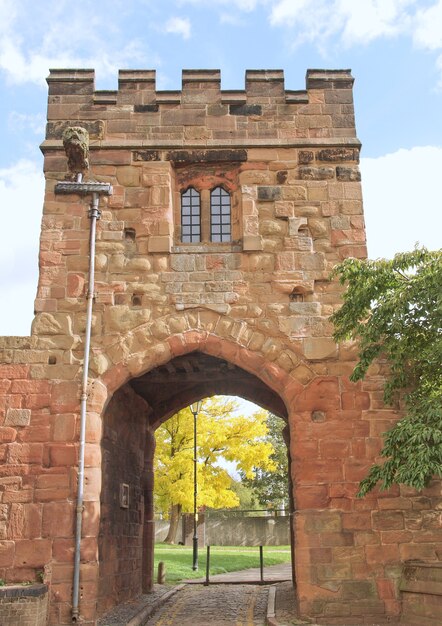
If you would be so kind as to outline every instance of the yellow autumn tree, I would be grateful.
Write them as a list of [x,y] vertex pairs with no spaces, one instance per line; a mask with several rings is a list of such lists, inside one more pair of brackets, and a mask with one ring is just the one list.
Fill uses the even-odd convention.
[[[269,471],[275,470],[275,466],[270,457],[274,451],[272,445],[265,438],[267,431],[267,411],[259,410],[249,417],[238,415],[238,402],[228,397],[213,397],[205,400],[198,415],[197,430],[197,451],[198,507],[229,508],[239,505],[239,498],[232,489],[233,480],[223,464],[223,460],[233,462],[242,474],[251,477],[257,468]],[[155,510],[170,518],[170,527],[166,542],[174,543],[181,513],[193,511],[193,415],[188,407],[181,410],[156,430],[155,475]]]

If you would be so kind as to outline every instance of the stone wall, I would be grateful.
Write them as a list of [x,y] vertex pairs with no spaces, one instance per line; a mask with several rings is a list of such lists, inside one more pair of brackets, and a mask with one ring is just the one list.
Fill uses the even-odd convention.
[[[126,428],[110,411],[108,427],[106,410],[119,388],[125,395],[136,378],[174,364],[174,360],[196,351],[245,370],[259,382],[241,391],[248,399],[261,401],[259,384],[270,390],[284,410],[273,404],[289,424],[297,592],[301,613],[327,623],[397,616],[401,607],[398,584],[403,559],[440,560],[442,541],[438,513],[441,502],[440,484],[434,483],[422,493],[398,487],[357,500],[358,483],[382,448],[382,433],[398,419],[398,412],[382,404],[384,363],[378,363],[363,382],[354,384],[348,379],[357,358],[353,344],[334,344],[329,316],[340,304],[341,287],[328,278],[332,267],[344,257],[365,257],[365,234],[358,166],[360,145],[354,127],[352,79],[349,71],[309,70],[305,91],[285,90],[282,71],[248,71],[244,91],[221,91],[218,71],[184,71],[182,91],[156,91],[153,71],[120,71],[118,92],[95,92],[93,71],[55,70],[50,73],[47,136],[42,146],[46,181],[40,249],[40,275],[31,337],[0,339],[0,576],[8,581],[34,580],[44,568],[51,588],[49,624],[70,624],[73,560],[73,525],[76,493],[81,366],[83,355],[89,230],[88,197],[55,194],[55,184],[68,174],[61,138],[65,126],[84,125],[91,135],[89,179],[112,184],[113,196],[100,198],[101,217],[97,229],[96,276],[86,436],[85,497],[81,559],[81,617],[85,625],[96,623],[101,574],[108,566],[118,587],[117,558],[100,556],[98,536],[117,538],[102,512],[115,490],[116,475],[142,466],[141,456],[130,468],[121,449],[102,436],[111,423],[117,439]],[[211,243],[207,235],[207,215],[202,218],[203,240],[199,245],[180,243],[180,193],[190,185],[200,188],[202,197],[215,185],[222,185],[232,197],[232,242]],[[199,397],[191,389],[180,395],[171,387],[171,399],[145,411],[145,437],[174,411]],[[139,564],[139,528],[136,524],[129,534],[134,543],[133,563]],[[144,519],[143,552],[150,551],[149,520]],[[150,508],[151,483],[144,485],[144,509]],[[152,450],[144,451],[144,472],[148,476]],[[143,580],[150,580],[151,562],[143,563]],[[100,598],[100,607],[109,606],[110,593]],[[130,422],[134,417],[130,410],[120,416]],[[110,450],[111,467],[102,460]],[[113,511],[116,520],[126,513]]]
[[438,562],[428,563],[411,560],[405,563],[400,585],[402,604],[401,624],[404,626],[421,626],[423,623],[426,626],[439,626],[442,616],[442,562]]
[[46,626],[47,622],[48,590],[47,586],[42,584],[35,584],[26,586],[13,585],[5,587],[0,587],[0,623],[4,626]]

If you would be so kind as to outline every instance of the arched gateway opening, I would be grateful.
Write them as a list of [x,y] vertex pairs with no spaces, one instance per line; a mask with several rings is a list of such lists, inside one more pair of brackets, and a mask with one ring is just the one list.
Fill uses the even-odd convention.
[[[154,529],[153,488],[154,481],[153,460],[155,449],[155,430],[175,413],[196,400],[214,395],[237,395],[258,405],[285,420],[284,438],[288,446],[290,439],[287,409],[280,396],[257,376],[228,360],[196,350],[176,357],[166,363],[128,381],[114,393],[103,414],[101,515],[99,537],[99,582],[98,615],[103,614],[113,606],[151,589],[153,584]],[[289,494],[290,510],[293,510],[292,484],[289,470]],[[294,538],[291,530],[292,555]]]

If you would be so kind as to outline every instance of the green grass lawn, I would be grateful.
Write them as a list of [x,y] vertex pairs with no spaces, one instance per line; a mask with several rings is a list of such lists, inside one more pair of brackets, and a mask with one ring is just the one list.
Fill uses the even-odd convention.
[[[177,545],[170,545],[158,542],[155,546],[155,580],[157,574],[158,562],[163,561],[166,566],[166,583],[175,583],[184,579],[205,577],[206,567],[206,546],[200,546],[198,553],[199,559],[197,572],[192,570],[192,547]],[[224,547],[212,546],[210,550],[210,575],[258,567],[260,564],[258,547],[244,547],[240,546]],[[291,561],[290,546],[264,546],[264,567]]]

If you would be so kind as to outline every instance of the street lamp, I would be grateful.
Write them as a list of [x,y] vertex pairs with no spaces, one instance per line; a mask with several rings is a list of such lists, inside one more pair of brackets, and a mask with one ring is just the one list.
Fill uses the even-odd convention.
[[195,402],[190,405],[190,409],[193,414],[194,420],[194,460],[193,458],[194,466],[194,498],[193,521],[194,526],[193,539],[193,559],[192,570],[198,570],[198,546],[197,523],[198,519],[197,508],[197,417],[202,405],[202,400]]

